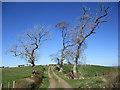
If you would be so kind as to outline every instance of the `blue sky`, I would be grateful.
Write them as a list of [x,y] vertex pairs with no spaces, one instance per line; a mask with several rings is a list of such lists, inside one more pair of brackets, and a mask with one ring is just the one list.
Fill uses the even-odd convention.
[[[61,43],[61,35],[59,31],[54,27],[57,23],[62,21],[66,21],[70,23],[74,23],[76,18],[77,17],[81,15],[83,6],[86,6],[92,9],[93,14],[98,7],[100,3],[92,3],[94,2],[89,3],[77,2],[76,3],[70,2],[65,3],[65,2],[58,3],[50,2],[37,2],[33,3],[27,2],[28,3],[22,2],[17,3],[13,2],[7,2],[9,3],[3,2],[2,5],[2,26],[3,24],[2,31],[2,64],[5,66],[16,66],[19,64],[27,64],[27,62],[16,57],[13,57],[9,52],[8,54],[8,50],[12,44],[16,43],[16,39],[19,34],[23,31],[33,28],[34,25],[40,24],[50,26],[51,36],[52,40],[50,40],[42,44],[39,51],[40,57],[36,63],[37,64],[46,64],[53,63],[50,58],[49,55],[53,53],[55,53],[62,48]],[[87,59],[86,63],[91,64],[109,66],[117,65],[118,63],[118,4],[116,3],[104,3],[104,5],[110,5],[110,12],[109,16],[112,17],[109,22],[101,24],[100,23],[100,27],[96,29],[96,34],[89,36],[86,41],[88,45],[88,47],[85,51],[85,56],[86,54]]]

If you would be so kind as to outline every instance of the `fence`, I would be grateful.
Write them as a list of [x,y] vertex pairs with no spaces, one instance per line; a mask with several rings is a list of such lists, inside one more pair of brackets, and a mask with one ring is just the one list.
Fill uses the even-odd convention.
[[[10,87],[10,82],[8,82],[8,84],[6,88],[9,90],[11,88],[15,88],[15,81],[12,82],[12,87]],[[4,87],[3,83],[1,83],[0,86],[0,90],[2,90]]]

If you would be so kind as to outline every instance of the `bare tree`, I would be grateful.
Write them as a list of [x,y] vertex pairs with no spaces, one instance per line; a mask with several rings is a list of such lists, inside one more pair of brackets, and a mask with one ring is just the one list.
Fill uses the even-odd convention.
[[24,59],[28,62],[32,64],[33,68],[35,66],[35,62],[37,58],[37,51],[42,43],[47,40],[49,40],[48,33],[49,35],[48,27],[42,26],[34,26],[34,29],[33,30],[29,30],[22,33],[17,40],[18,40],[18,44],[14,45],[13,48],[10,49],[10,52],[14,54],[14,56],[19,57]]
[[60,67],[62,67],[63,63],[63,62],[65,59],[65,51],[64,53],[65,49],[66,49],[71,46],[73,46],[70,42],[69,38],[69,34],[68,27],[69,26],[68,23],[63,21],[63,22],[58,23],[56,26],[57,27],[58,27],[61,32],[62,36],[61,34],[62,38],[62,47],[63,47],[61,51],[61,56],[60,63]]
[[100,23],[106,22],[110,19],[104,18],[108,15],[108,11],[109,7],[105,7],[104,5],[104,8],[101,4],[100,8],[99,13],[96,13],[96,15],[93,15],[87,11],[90,11],[86,8],[83,8],[83,13],[79,18],[78,16],[78,21],[77,25],[73,28],[71,32],[73,36],[72,35],[73,40],[72,38],[72,43],[74,43],[75,48],[76,46],[76,51],[74,63],[73,70],[73,71],[76,76],[77,71],[77,67],[78,61],[80,57],[81,52],[86,48],[83,46],[86,46],[85,43],[86,45],[85,41],[88,37],[95,33],[95,29],[97,28]]
[[50,56],[51,60],[55,62],[57,62],[58,65],[60,65],[60,60],[61,56],[60,55],[60,51],[56,52],[58,53],[52,54]]
[[67,63],[68,61],[68,64],[72,64],[74,62],[75,54],[75,48],[73,46],[68,48],[65,50],[65,59]]

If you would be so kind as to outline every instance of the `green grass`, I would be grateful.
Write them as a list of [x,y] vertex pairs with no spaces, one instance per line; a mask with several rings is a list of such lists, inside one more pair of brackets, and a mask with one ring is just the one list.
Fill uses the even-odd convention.
[[[55,73],[69,83],[72,87],[77,88],[88,88],[86,87],[93,88],[100,88],[105,86],[106,84],[105,80],[102,79],[104,78],[95,77],[93,76],[97,73],[106,72],[115,71],[116,69],[117,68],[107,67],[100,66],[90,65],[92,66],[88,65],[86,66],[79,66],[77,67],[78,71],[82,77],[83,76],[86,77],[90,77],[90,79],[67,79],[64,75],[63,73],[55,71]],[[6,88],[7,88],[8,82],[10,82],[10,87],[12,87],[12,82],[15,81],[25,78],[29,77],[31,76],[32,68],[31,66],[27,66],[23,67],[19,67],[11,68],[6,68],[2,69],[2,73],[1,71],[0,74],[2,74],[2,79],[3,87]],[[45,70],[44,74],[43,82],[40,86],[40,88],[48,88],[49,84],[49,80],[47,70],[48,70],[48,66],[36,66],[37,71],[38,70],[41,70],[42,67],[45,67],[46,68],[46,72]],[[67,71],[68,71],[72,70],[72,66],[65,65],[63,68]],[[52,77],[55,79],[56,82],[58,80],[54,77]]]
[[87,79],[67,79],[62,72],[55,71],[57,72],[55,73],[66,81],[74,88],[100,88],[105,86],[106,84],[103,80],[102,78],[97,78],[99,77]]
[[[97,73],[109,72],[112,71],[116,70],[116,68],[112,67],[96,66],[97,65],[85,65],[87,66],[83,65],[78,65],[77,67],[78,73],[82,76],[87,77],[91,77],[95,75]],[[64,70],[69,71],[71,70],[72,72],[72,66],[70,65],[65,65],[63,68]]]
[[[12,82],[15,81],[25,78],[30,77],[31,76],[32,68],[31,66],[27,66],[23,67],[19,67],[11,68],[6,68],[2,69],[2,79],[3,87],[6,88],[7,88],[8,82],[10,82],[10,87],[12,87]],[[36,70],[42,70],[40,69],[44,66],[36,66]]]
[[[56,74],[62,78],[67,82],[74,88],[102,88],[106,86],[107,84],[106,78],[105,80],[103,77],[95,77],[94,75],[97,73],[106,72],[115,71],[116,69],[117,68],[107,67],[100,66],[90,65],[92,66],[88,65],[86,66],[79,66],[77,67],[78,71],[79,72],[81,76],[88,77],[90,78],[86,79],[70,79],[66,78],[64,74],[61,72],[55,71]],[[72,70],[72,66],[65,65],[64,67],[63,65],[64,70],[68,71]]]
[[[89,77],[93,76],[97,73],[110,72],[115,70],[117,68],[108,67],[100,66],[90,65],[92,66],[88,66],[84,67],[85,66],[81,67],[83,66],[78,66],[78,72],[84,73],[83,74],[83,76],[87,76],[85,77],[89,76]],[[82,69],[81,70],[81,68],[82,68]]]
[[40,88],[48,88],[48,87],[50,83],[49,82],[48,71],[48,67],[50,66],[45,66],[45,70],[46,69],[44,73],[43,83],[40,85]]

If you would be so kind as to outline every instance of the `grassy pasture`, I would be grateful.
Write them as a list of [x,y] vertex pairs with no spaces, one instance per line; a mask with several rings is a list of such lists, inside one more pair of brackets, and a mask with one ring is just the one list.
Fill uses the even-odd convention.
[[[111,78],[107,78],[107,79],[103,77],[95,77],[96,72],[97,73],[112,72],[117,70],[117,68],[111,67],[98,66],[94,65],[89,65],[83,66],[85,65],[80,66],[80,64],[77,68],[78,70],[78,74],[79,72],[80,76],[84,77],[88,77],[90,78],[78,79],[70,79],[66,78],[64,74],[61,72],[55,71],[58,76],[59,76],[65,80],[74,88],[104,88],[107,84],[107,80]],[[69,71],[73,70],[72,69],[72,66],[70,65],[65,65],[63,66],[64,70]]]
[[[100,73],[109,72],[117,70],[117,68],[113,67],[97,66],[98,65],[79,65],[77,66],[78,72],[78,74],[79,72],[81,76],[87,77],[91,77],[95,75],[96,73]],[[63,69],[67,71],[72,71],[72,65],[64,65]]]
[[[10,83],[10,87],[12,87],[12,82],[15,81],[25,78],[30,77],[31,76],[32,68],[31,66],[26,66],[22,67],[18,67],[10,68],[6,68],[2,69],[2,79],[3,87],[5,88],[9,87],[7,86],[8,84],[9,81]],[[36,66],[36,70],[40,70],[43,66]]]

